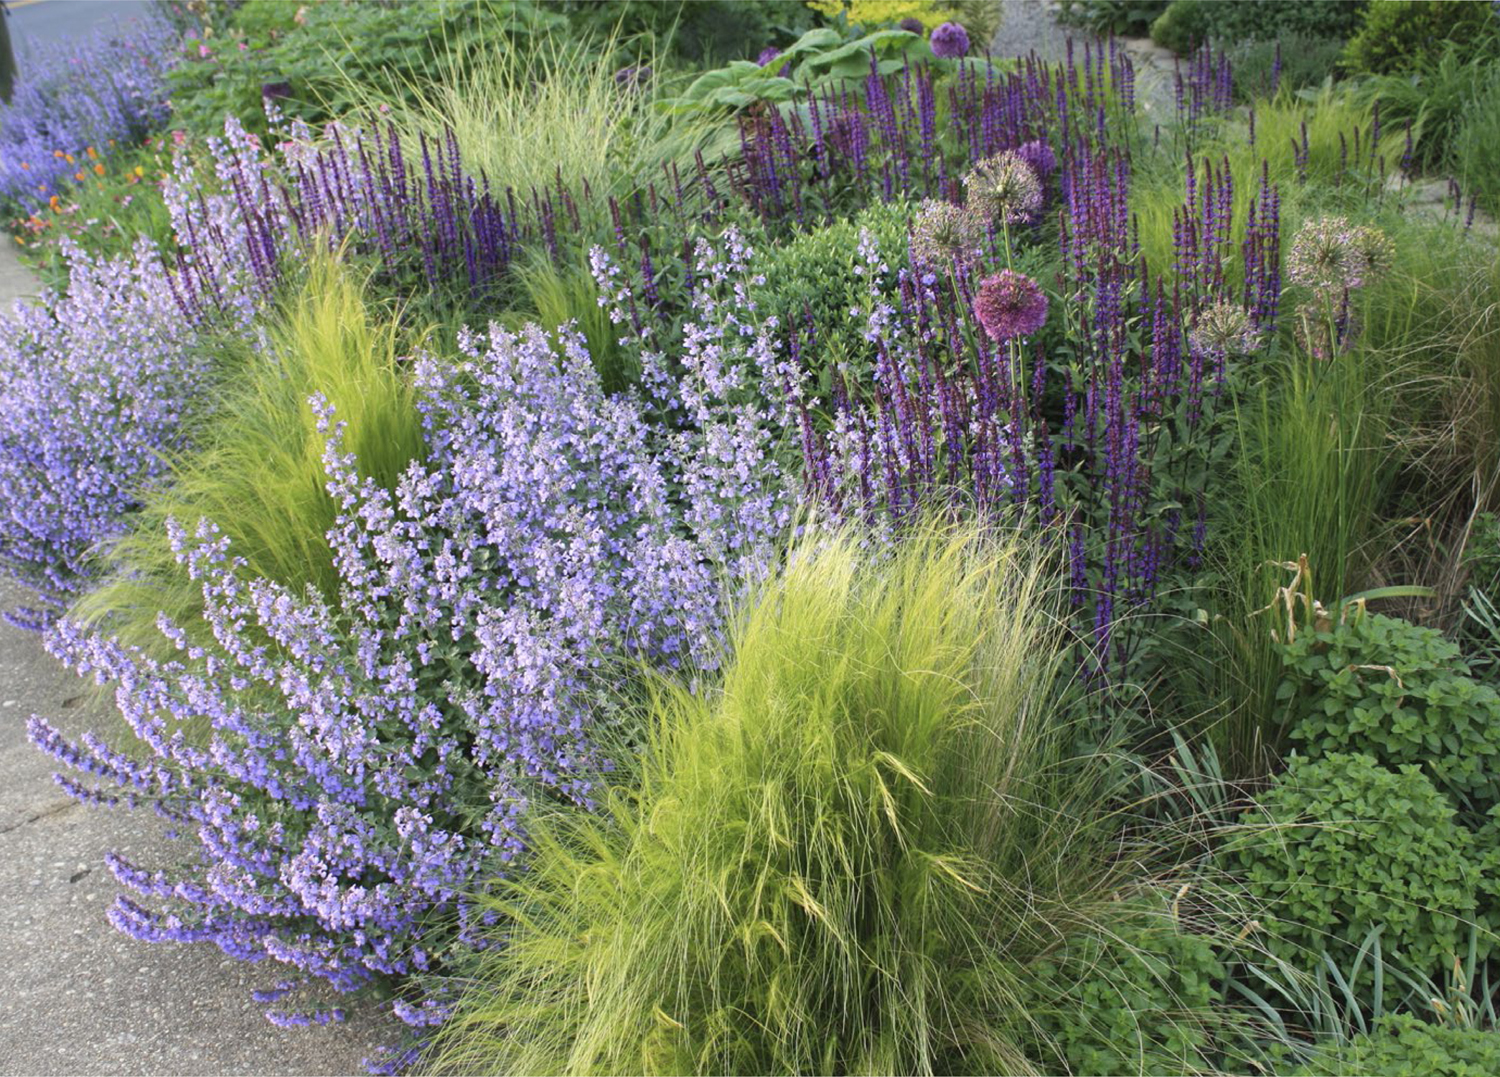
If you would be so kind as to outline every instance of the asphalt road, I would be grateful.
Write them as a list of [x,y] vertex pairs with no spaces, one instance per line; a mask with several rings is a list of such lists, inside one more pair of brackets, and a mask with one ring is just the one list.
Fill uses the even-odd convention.
[[[89,688],[46,655],[37,636],[0,623],[0,1075],[89,1074],[273,1075],[358,1073],[379,1044],[396,1040],[396,1022],[372,1005],[352,1007],[350,1021],[332,1027],[281,1029],[268,1023],[250,991],[274,986],[288,970],[230,961],[213,945],[146,944],[115,932],[103,915],[117,889],[103,862],[104,853],[115,850],[145,865],[164,868],[190,851],[164,839],[154,814],[80,806],[53,784],[53,763],[28,742],[24,726],[31,713],[43,714],[74,735],[84,730],[119,730],[121,723]],[[15,298],[33,291],[34,283],[6,244],[0,242],[0,314],[8,313]],[[0,608],[14,608],[23,598],[7,580],[0,583]]]
[[9,0],[0,4],[9,11],[12,42],[19,52],[28,43],[52,43],[88,34],[101,25],[116,21],[127,21],[145,14],[150,6],[147,0]]

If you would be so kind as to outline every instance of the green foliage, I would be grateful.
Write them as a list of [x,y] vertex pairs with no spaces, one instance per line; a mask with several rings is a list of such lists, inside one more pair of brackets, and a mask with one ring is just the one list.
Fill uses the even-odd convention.
[[325,489],[324,442],[307,399],[318,392],[334,405],[346,428],[346,451],[356,454],[363,473],[392,489],[406,464],[423,450],[421,421],[401,360],[403,338],[395,322],[369,309],[363,287],[329,256],[313,261],[304,284],[267,327],[266,342],[239,340],[223,342],[222,385],[190,452],[173,461],[172,482],[148,494],[131,533],[106,552],[110,577],[74,611],[83,619],[103,621],[126,641],[154,647],[168,646],[154,627],[158,611],[165,611],[179,625],[201,625],[202,589],[177,562],[164,527],[170,518],[190,528],[208,517],[233,541],[236,555],[247,559],[248,571],[298,590],[310,583],[326,594],[335,594],[338,582],[324,533],[333,525],[337,508]]
[[1086,934],[1031,968],[1025,1004],[1036,1021],[1042,1042],[1036,1051],[1044,1073],[1068,1073],[1078,1077],[1116,1077],[1128,1074],[1200,1073],[1210,1069],[1204,1056],[1208,1041],[1203,1017],[1214,1009],[1225,970],[1211,939],[1185,930],[1163,909],[1142,905],[1138,919],[1121,923],[1111,935]]
[[780,245],[769,243],[759,245],[765,252],[759,267],[766,281],[756,298],[765,314],[777,317],[783,326],[803,326],[810,314],[816,343],[813,354],[804,356],[816,370],[830,370],[839,362],[855,363],[869,353],[862,319],[849,316],[851,309],[863,310],[869,300],[869,283],[862,275],[858,247],[862,231],[869,230],[883,259],[893,266],[905,263],[910,207],[902,203],[874,204],[851,219],[839,220]]
[[[1245,830],[1231,839],[1230,852],[1253,902],[1260,908],[1267,950],[1296,968],[1311,969],[1323,951],[1340,961],[1379,926],[1385,951],[1417,970],[1437,971],[1450,966],[1465,949],[1465,923],[1475,918],[1477,873],[1470,857],[1473,837],[1456,822],[1454,808],[1416,765],[1387,770],[1369,755],[1333,753],[1316,760],[1297,758],[1244,816]],[[1364,976],[1350,988],[1362,995],[1372,988]]]
[[[1246,103],[1273,96],[1273,87],[1294,93],[1300,90],[1318,87],[1336,71],[1336,62],[1343,48],[1342,39],[1286,32],[1272,39],[1254,39],[1224,42],[1223,47],[1230,58],[1236,100]],[[1279,79],[1272,80],[1279,50],[1280,59]]]
[[1472,116],[1476,132],[1497,125],[1500,121],[1481,112],[1486,94],[1500,82],[1500,60],[1464,44],[1449,44],[1400,73],[1372,77],[1361,83],[1360,94],[1367,100],[1379,102],[1383,122],[1390,125],[1412,124],[1416,141],[1414,161],[1423,170],[1451,170],[1457,163],[1456,143],[1462,129]]
[[1209,5],[1201,0],[1173,0],[1151,25],[1150,32],[1151,39],[1163,47],[1179,54],[1190,53],[1209,37]]
[[1305,1065],[1287,1073],[1285,1077],[1489,1077],[1500,1072],[1500,1033],[1477,1028],[1434,1025],[1408,1015],[1396,1014],[1381,1019],[1368,1035],[1360,1036],[1347,1046],[1323,1048]]
[[1468,101],[1453,140],[1453,150],[1457,174],[1465,191],[1478,197],[1479,203],[1491,216],[1500,217],[1500,61],[1484,68],[1485,76],[1474,96]]
[[1341,62],[1346,69],[1356,74],[1395,74],[1419,69],[1442,53],[1451,43],[1459,46],[1472,56],[1480,56],[1500,31],[1500,22],[1492,4],[1470,0],[1371,0],[1359,30],[1348,42]]
[[1055,642],[1038,562],[1012,539],[985,540],[973,531],[919,530],[893,552],[871,555],[857,535],[825,536],[797,551],[735,626],[720,686],[656,685],[637,768],[603,795],[603,813],[546,816],[531,827],[532,867],[505,883],[503,943],[483,953],[456,1014],[437,1034],[436,1067],[465,1072],[796,1073],[1035,1073],[1022,1048],[1035,1031],[1021,1005],[1030,966],[1086,932],[1105,933],[1137,909],[1126,897],[1139,888],[1143,849],[1126,852],[1099,817],[1111,794],[1102,761],[1060,761],[1051,683]]
[[168,73],[174,125],[209,134],[221,132],[225,113],[232,113],[251,131],[266,134],[263,94],[271,92],[284,113],[315,123],[342,116],[368,93],[400,100],[409,99],[415,87],[435,79],[448,55],[499,49],[509,52],[531,35],[562,25],[549,7],[517,0],[439,0],[418,4],[329,0],[308,5],[289,0],[254,0],[237,8],[223,31],[203,40],[186,42],[184,59]]
[[1282,647],[1285,675],[1277,696],[1286,702],[1291,718],[1290,736],[1313,758],[1358,750],[1389,766],[1414,765],[1422,768],[1435,784],[1471,812],[1482,814],[1500,801],[1500,693],[1474,680],[1457,646],[1436,631],[1390,617],[1357,613],[1343,622],[1318,631],[1304,632]]
[[1226,483],[1210,530],[1219,536],[1212,554],[1221,567],[1226,591],[1215,601],[1207,679],[1216,684],[1207,695],[1231,702],[1230,719],[1215,729],[1220,755],[1234,774],[1258,775],[1283,746],[1287,732],[1285,705],[1275,697],[1283,676],[1282,658],[1271,634],[1277,625],[1261,611],[1288,577],[1285,566],[1305,555],[1315,571],[1308,587],[1311,596],[1329,606],[1353,591],[1369,565],[1380,530],[1380,513],[1396,473],[1386,444],[1390,395],[1380,391],[1379,372],[1358,353],[1343,353],[1326,362],[1295,357],[1264,364],[1262,380],[1244,391],[1238,401]]
[[1178,53],[1188,53],[1205,41],[1232,42],[1273,39],[1283,34],[1342,39],[1354,31],[1363,13],[1364,0],[1244,0],[1234,3],[1221,3],[1208,0],[1174,0],[1151,26],[1151,36],[1157,43]]
[[1101,36],[1113,35],[1146,36],[1152,23],[1167,9],[1168,0],[1059,0],[1056,9],[1057,21],[1061,24],[1087,30]]
[[787,102],[828,84],[861,79],[869,74],[872,52],[881,74],[891,75],[910,63],[923,62],[946,67],[951,62],[935,59],[925,38],[902,29],[879,29],[866,34],[843,34],[825,26],[807,32],[764,68],[751,60],[739,60],[700,75],[678,96],[665,103],[677,114],[708,110],[737,110],[763,101],[777,103]]
[[1462,605],[1464,615],[1455,635],[1478,674],[1491,684],[1500,683],[1500,602],[1500,517],[1492,513],[1482,513],[1473,520],[1463,554],[1462,566],[1468,575],[1466,598]]
[[791,40],[812,27],[816,16],[804,5],[793,0],[557,0],[545,6],[565,17],[570,35],[577,39],[616,40],[623,42],[631,60],[676,58],[698,67],[718,65],[737,58],[754,57],[762,48]]

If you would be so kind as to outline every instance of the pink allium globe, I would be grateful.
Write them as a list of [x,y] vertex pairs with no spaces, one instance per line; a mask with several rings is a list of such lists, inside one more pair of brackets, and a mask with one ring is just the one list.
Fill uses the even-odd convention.
[[1007,269],[983,280],[973,304],[974,313],[987,335],[996,342],[1004,342],[1017,337],[1030,335],[1040,329],[1045,322],[1048,308],[1047,298],[1035,281],[1026,276]]
[[940,59],[951,59],[961,57],[968,53],[970,46],[970,39],[964,27],[958,23],[946,22],[936,27],[931,33],[929,41],[933,54]]

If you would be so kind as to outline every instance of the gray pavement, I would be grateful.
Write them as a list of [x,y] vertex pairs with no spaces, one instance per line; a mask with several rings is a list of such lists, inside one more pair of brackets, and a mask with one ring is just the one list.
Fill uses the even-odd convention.
[[[213,945],[145,944],[116,932],[103,915],[118,889],[103,863],[104,853],[114,850],[153,868],[169,866],[180,846],[165,839],[154,814],[78,806],[52,782],[53,764],[27,741],[24,726],[32,712],[49,717],[68,733],[123,728],[91,688],[49,658],[36,635],[0,623],[0,1074],[337,1074],[363,1072],[361,1060],[398,1035],[394,1021],[373,1004],[350,1007],[350,1021],[338,1026],[285,1030],[271,1025],[249,993],[285,978],[283,968],[230,961]],[[10,248],[0,244],[0,312],[8,312],[15,297],[33,288]],[[13,585],[0,582],[0,606],[11,609],[24,598]]]
[[13,42],[19,50],[28,44],[53,43],[87,34],[102,24],[128,21],[146,14],[150,6],[145,0],[0,0],[0,5],[7,8],[11,15],[10,26]]

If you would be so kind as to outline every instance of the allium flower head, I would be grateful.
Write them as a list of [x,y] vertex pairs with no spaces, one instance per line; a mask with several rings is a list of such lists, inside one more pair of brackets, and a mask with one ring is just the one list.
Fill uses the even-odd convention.
[[924,27],[921,21],[913,17],[909,16],[901,19],[898,23],[898,28],[904,31],[920,35],[924,32]]
[[932,266],[944,265],[953,260],[970,261],[982,246],[984,235],[982,223],[963,207],[946,201],[926,200],[918,208],[911,241],[913,253],[918,260]]
[[1392,243],[1379,229],[1368,226],[1354,226],[1343,216],[1330,216],[1305,224],[1295,237],[1287,261],[1289,280],[1321,292],[1358,288],[1385,272],[1391,264],[1393,253]]
[[1199,316],[1197,323],[1189,332],[1189,342],[1192,347],[1202,352],[1221,356],[1240,355],[1254,351],[1259,343],[1259,335],[1251,324],[1247,312],[1238,304],[1227,301],[1220,301],[1206,308]]
[[983,280],[973,304],[974,312],[986,334],[995,342],[1004,342],[1016,337],[1029,335],[1039,330],[1046,320],[1048,299],[1033,279],[1010,270],[1003,270]]
[[773,46],[767,46],[758,54],[756,62],[760,67],[765,67],[780,56],[782,51],[780,48]]
[[1027,142],[1016,148],[1016,154],[1029,165],[1041,180],[1046,180],[1057,167],[1056,156],[1048,143],[1044,140],[1039,139]]
[[958,58],[967,54],[970,47],[970,40],[967,32],[962,25],[952,22],[945,22],[934,29],[930,36],[930,45],[935,56],[944,59]]
[[1041,185],[1035,170],[1016,152],[1006,151],[980,161],[965,178],[970,207],[982,220],[1010,224],[1026,221],[1040,210],[1043,198]]

